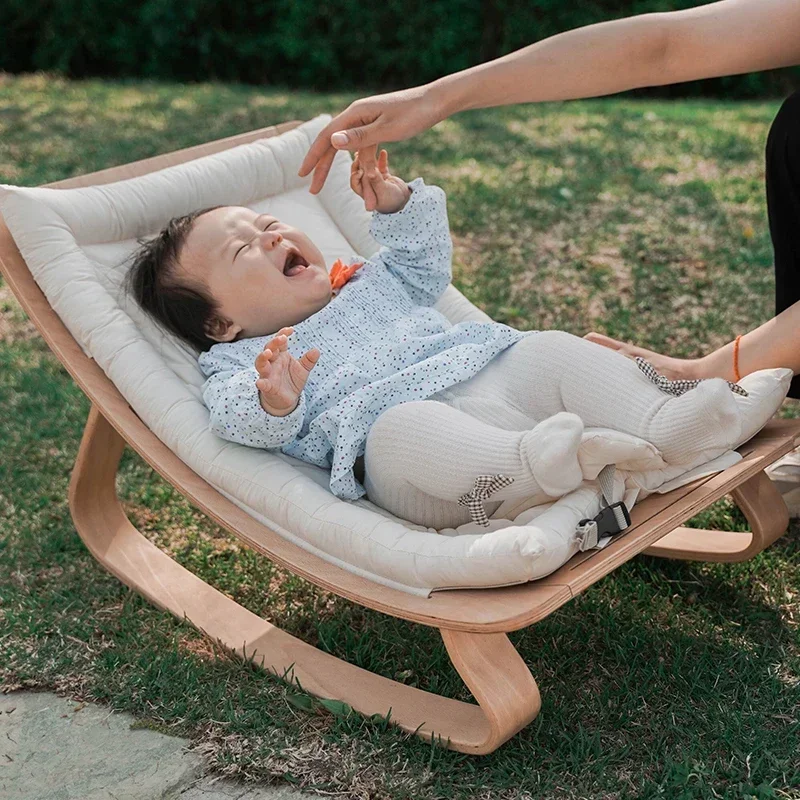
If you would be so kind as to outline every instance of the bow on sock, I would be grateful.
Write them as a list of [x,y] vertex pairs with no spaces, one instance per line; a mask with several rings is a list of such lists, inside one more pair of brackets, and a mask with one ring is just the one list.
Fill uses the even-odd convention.
[[501,474],[478,476],[475,480],[473,489],[458,498],[458,504],[468,507],[473,521],[484,527],[489,525],[489,520],[482,502],[491,496],[495,491],[510,485],[514,482],[514,478]]

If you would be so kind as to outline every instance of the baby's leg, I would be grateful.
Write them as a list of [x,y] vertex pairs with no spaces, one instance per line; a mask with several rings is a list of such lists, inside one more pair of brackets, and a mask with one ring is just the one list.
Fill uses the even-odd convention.
[[668,463],[687,463],[703,451],[710,449],[726,449],[736,442],[741,430],[741,413],[736,396],[722,379],[711,379],[677,397],[663,392],[642,373],[633,361],[610,349],[564,332],[548,331],[530,335],[504,351],[473,378],[453,388],[456,406],[469,412],[471,396],[501,394],[504,400],[535,420],[542,420],[563,410],[579,415],[586,426],[609,428],[641,437],[655,445]]
[[371,428],[366,442],[364,483],[369,500],[405,520],[435,528],[453,527],[471,521],[469,509],[457,503],[460,497],[472,491],[478,476],[501,474],[513,479],[513,483],[493,491],[483,506],[490,515],[504,499],[538,497],[546,501],[576,488],[583,480],[577,456],[584,425],[572,414],[560,414],[539,424],[531,430],[511,431],[492,426],[443,403],[427,400],[403,403],[389,409],[380,415]]

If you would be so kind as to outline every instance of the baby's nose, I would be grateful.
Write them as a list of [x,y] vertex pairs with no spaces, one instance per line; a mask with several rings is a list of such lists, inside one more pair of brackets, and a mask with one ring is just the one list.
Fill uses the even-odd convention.
[[263,246],[268,249],[272,249],[283,241],[283,237],[279,232],[265,231],[260,236],[260,240]]

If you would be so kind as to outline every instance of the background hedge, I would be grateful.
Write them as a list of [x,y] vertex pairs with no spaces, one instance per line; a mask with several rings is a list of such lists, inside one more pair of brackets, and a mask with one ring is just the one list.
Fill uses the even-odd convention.
[[[646,12],[673,10],[698,5],[697,0],[395,0],[264,0],[244,3],[227,0],[1,0],[0,5],[0,69],[8,72],[55,71],[70,77],[138,77],[185,81],[221,80],[292,88],[335,89],[387,89],[418,84],[490,59],[559,32],[595,22]],[[793,69],[686,84],[645,92],[651,94],[745,97],[785,94],[799,80],[800,70]]]

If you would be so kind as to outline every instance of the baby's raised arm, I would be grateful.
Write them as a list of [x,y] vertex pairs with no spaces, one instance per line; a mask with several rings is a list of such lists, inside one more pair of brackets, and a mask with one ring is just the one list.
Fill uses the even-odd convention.
[[[447,288],[452,278],[452,245],[444,191],[438,186],[426,185],[422,178],[416,178],[409,184],[401,183],[410,193],[397,211],[383,213],[379,207],[374,210],[369,232],[383,246],[370,260],[374,263],[381,264],[400,281],[411,299],[419,305],[432,306]],[[379,163],[388,168],[386,158],[383,154]],[[396,182],[401,179],[391,176]],[[381,179],[387,181],[384,174]]]
[[385,149],[376,155],[376,146],[357,152],[351,168],[350,188],[365,200],[365,209],[374,211],[369,233],[384,247],[370,260],[382,264],[401,281],[412,300],[420,305],[433,305],[450,283],[452,276],[452,245],[446,208],[446,195],[439,186],[426,186],[420,177],[409,184],[389,171],[388,155]]

